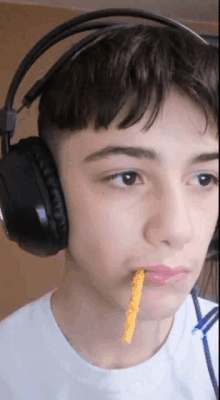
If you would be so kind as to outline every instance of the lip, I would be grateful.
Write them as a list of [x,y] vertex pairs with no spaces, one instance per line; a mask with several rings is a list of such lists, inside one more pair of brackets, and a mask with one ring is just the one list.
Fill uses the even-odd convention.
[[173,284],[178,284],[176,285],[183,283],[187,278],[188,274],[185,272],[181,272],[171,276],[159,274],[160,273],[155,273],[151,272],[146,274],[146,283],[150,281],[159,286],[163,286]]
[[154,265],[146,266],[146,265],[141,267],[139,266],[136,270],[136,272],[141,270],[143,269],[147,272],[151,274],[152,273],[157,273],[157,275],[165,276],[166,277],[171,277],[175,276],[180,273],[184,273],[188,272],[188,270],[187,268],[183,266],[179,266],[176,268],[170,268],[169,266],[160,264],[162,265]]
[[173,269],[169,267],[166,265],[158,265],[156,266],[146,266],[145,270],[149,273],[153,272],[159,274],[163,276],[170,277],[176,276],[178,274],[184,272],[184,273],[187,271],[185,267],[181,266],[178,267]]

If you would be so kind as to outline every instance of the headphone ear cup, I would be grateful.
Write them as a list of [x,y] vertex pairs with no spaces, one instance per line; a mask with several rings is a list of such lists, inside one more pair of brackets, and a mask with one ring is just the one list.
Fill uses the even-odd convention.
[[43,141],[37,137],[30,137],[26,139],[21,139],[18,144],[10,146],[10,154],[0,161],[0,201],[3,221],[3,225],[10,240],[15,240],[22,249],[32,254],[42,257],[52,256],[67,246],[68,238],[68,222],[66,206],[59,177],[56,166],[50,151]]

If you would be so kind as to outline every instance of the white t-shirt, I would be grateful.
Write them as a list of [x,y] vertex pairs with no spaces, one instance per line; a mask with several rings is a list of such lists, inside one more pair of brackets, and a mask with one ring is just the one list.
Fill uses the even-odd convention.
[[[57,324],[50,306],[50,301],[53,291],[21,308],[0,322],[0,399],[5,400],[153,400],[157,399],[168,400],[215,400],[215,394],[207,367],[203,344],[200,334],[192,335],[191,331],[198,324],[192,296],[188,295],[176,314],[173,326],[167,341],[152,358],[135,367],[116,370],[106,370],[93,365],[85,360],[72,348]],[[218,380],[218,333],[219,325],[218,320],[208,332],[207,336],[211,358],[216,378]],[[203,318],[213,307],[219,304],[198,297]]]

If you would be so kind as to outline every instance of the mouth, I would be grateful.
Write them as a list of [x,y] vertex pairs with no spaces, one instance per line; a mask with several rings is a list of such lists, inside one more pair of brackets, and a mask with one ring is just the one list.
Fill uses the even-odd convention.
[[146,286],[150,285],[151,286],[152,284],[158,286],[175,285],[179,285],[187,280],[189,270],[188,270],[184,267],[180,267],[172,269],[169,267],[165,265],[156,265],[154,266],[145,266],[139,267],[134,271],[133,269],[133,277],[142,270],[144,270],[145,275],[144,284]]
[[171,275],[162,274],[155,272],[153,274],[152,270],[151,273],[147,274],[147,276],[145,281],[146,285],[148,283],[153,283],[155,286],[155,284],[158,286],[162,286],[178,284],[178,285],[185,282],[188,276],[188,274],[184,271]]
[[165,277],[167,278],[174,277],[182,273],[186,273],[186,270],[182,270],[184,269],[180,270],[179,270],[175,272],[173,271],[168,272],[170,271],[151,270],[147,270],[145,271],[146,275],[152,274]]
[[156,274],[167,277],[173,277],[181,273],[184,273],[189,272],[186,267],[182,266],[180,266],[176,268],[170,268],[169,266],[165,265],[156,265],[154,266],[146,266],[139,267],[134,271],[132,272],[135,274],[139,272],[141,271],[139,270],[144,270],[144,273],[149,274]]

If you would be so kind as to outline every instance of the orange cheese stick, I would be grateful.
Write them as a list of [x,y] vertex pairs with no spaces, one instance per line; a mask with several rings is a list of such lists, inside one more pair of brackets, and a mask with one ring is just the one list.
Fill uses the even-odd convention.
[[143,269],[139,272],[137,272],[133,280],[132,284],[133,288],[132,291],[132,295],[129,309],[126,314],[127,316],[126,326],[125,331],[123,338],[123,342],[127,344],[131,341],[134,331],[136,323],[137,315],[139,311],[139,305],[141,300],[143,287],[144,280],[146,275],[144,271],[146,271]]

